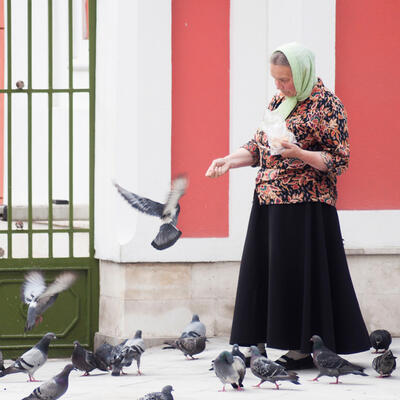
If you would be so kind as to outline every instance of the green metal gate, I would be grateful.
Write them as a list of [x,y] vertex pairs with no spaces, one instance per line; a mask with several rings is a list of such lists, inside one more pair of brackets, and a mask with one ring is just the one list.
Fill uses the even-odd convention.
[[[4,57],[5,85],[0,91],[0,96],[4,97],[4,178],[6,182],[2,210],[3,220],[0,224],[0,243],[2,256],[0,264],[0,348],[6,357],[15,357],[38,341],[43,334],[50,331],[56,333],[58,339],[51,345],[50,356],[70,356],[74,340],[79,340],[84,346],[92,347],[94,334],[98,328],[98,309],[99,283],[98,262],[94,257],[94,161],[95,113],[96,0],[64,0],[28,0],[4,0]],[[54,305],[45,312],[43,322],[29,332],[24,333],[27,306],[21,303],[20,291],[25,273],[32,269],[41,269],[49,282],[63,270],[79,271],[80,278],[70,289],[60,294]],[[76,22],[77,6],[82,7],[82,15],[88,14],[88,85],[75,85],[76,59],[74,52],[77,42],[76,25],[85,24],[85,20]],[[25,26],[22,33],[27,48],[13,48],[21,37],[21,18]],[[56,85],[55,75],[66,72],[65,86]],[[77,205],[80,195],[87,192],[87,200]],[[25,52],[26,66],[20,66],[21,52]],[[46,48],[46,56],[34,54],[36,50]],[[53,41],[66,39],[65,49]],[[25,80],[16,74],[22,69]],[[42,113],[43,104],[47,104],[47,112]],[[21,146],[26,157],[20,158]],[[45,29],[44,38],[37,37]],[[60,59],[65,61],[66,69],[60,63]],[[65,23],[65,34],[60,28]],[[21,201],[21,192],[26,200]],[[57,58],[65,50],[65,55]],[[65,21],[60,20],[64,14]]]

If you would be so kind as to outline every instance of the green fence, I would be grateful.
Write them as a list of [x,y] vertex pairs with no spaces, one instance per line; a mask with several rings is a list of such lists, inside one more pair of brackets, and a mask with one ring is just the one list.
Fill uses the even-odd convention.
[[[4,96],[4,177],[5,185],[0,232],[3,257],[0,261],[0,348],[7,357],[14,357],[33,344],[47,331],[55,332],[58,338],[51,347],[50,356],[67,356],[71,354],[74,339],[91,348],[94,334],[98,328],[98,308],[99,286],[98,263],[94,256],[94,163],[95,115],[96,1],[52,0],[43,1],[41,9],[33,0],[16,1],[4,1],[4,55],[5,87],[0,90],[0,96]],[[79,279],[70,289],[60,294],[54,305],[44,313],[43,322],[29,332],[24,333],[27,306],[21,303],[20,291],[24,276],[30,269],[41,269],[49,282],[62,270],[74,270],[79,272]],[[85,23],[84,19],[76,20],[77,6],[82,6],[82,16],[88,14],[88,86],[75,85],[75,69],[76,27]],[[65,88],[55,84],[55,75],[66,70]],[[21,70],[21,52],[26,52],[22,59],[27,62],[23,69],[25,79],[23,83],[16,71]],[[88,192],[84,204],[77,204],[79,194]],[[34,51],[46,48],[46,61]],[[22,36],[26,47],[13,49]],[[60,175],[54,165],[62,165],[64,172]],[[41,43],[38,35],[44,28],[46,32]],[[23,147],[25,157],[21,160],[18,147]],[[47,112],[39,111],[39,99],[41,108],[47,103]],[[21,103],[24,110],[16,115],[15,105],[21,109]],[[59,45],[60,37],[65,39],[65,47]],[[84,107],[77,108],[77,101],[84,103]],[[46,194],[38,193],[39,185]],[[61,58],[65,61],[65,69],[60,62]],[[61,32],[60,26],[65,26],[65,33]],[[45,61],[48,68],[40,67]],[[47,75],[45,85],[42,75]],[[66,132],[61,139],[60,131]],[[79,118],[88,123],[81,124]],[[44,125],[46,132],[39,128]],[[21,201],[21,191],[25,200]],[[61,146],[65,153],[59,151]],[[63,52],[63,57],[57,58]]]

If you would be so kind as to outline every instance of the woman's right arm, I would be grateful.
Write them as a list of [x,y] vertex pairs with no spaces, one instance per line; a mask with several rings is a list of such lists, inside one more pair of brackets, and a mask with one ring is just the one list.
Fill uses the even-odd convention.
[[254,165],[254,158],[252,153],[248,150],[242,147],[236,151],[224,157],[213,160],[205,175],[211,178],[216,178],[226,173],[229,169],[242,167]]

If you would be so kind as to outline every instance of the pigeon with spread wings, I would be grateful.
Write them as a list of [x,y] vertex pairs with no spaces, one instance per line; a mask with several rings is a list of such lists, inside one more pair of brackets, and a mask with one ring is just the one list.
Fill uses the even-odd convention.
[[184,195],[187,187],[188,181],[186,175],[180,175],[172,181],[172,188],[168,196],[167,201],[163,204],[128,191],[116,183],[114,181],[114,184],[121,196],[133,207],[143,213],[161,218],[162,224],[156,237],[150,244],[159,251],[171,247],[178,240],[182,233],[176,226],[180,209],[179,202],[180,198]]
[[67,290],[71,286],[72,286],[78,277],[78,273],[71,271],[65,271],[59,274],[53,282],[47,286],[44,279],[43,272],[34,270],[26,274],[22,288],[22,301],[28,305],[27,319],[25,327],[25,331],[30,331],[34,326],[39,324],[43,320],[42,315],[56,300],[60,292]]

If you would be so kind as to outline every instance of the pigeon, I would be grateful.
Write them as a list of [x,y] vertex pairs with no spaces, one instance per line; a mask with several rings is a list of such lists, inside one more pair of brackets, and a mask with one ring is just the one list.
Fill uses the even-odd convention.
[[142,338],[142,330],[137,330],[133,339],[126,340],[119,345],[118,349],[115,349],[112,364],[112,376],[118,376],[124,373],[122,369],[124,367],[129,367],[132,363],[133,359],[135,359],[137,364],[138,375],[142,374],[140,370],[140,364],[141,356],[145,350],[145,346],[144,341]]
[[18,221],[15,222],[15,224],[16,228],[22,230],[24,228],[24,224],[23,221],[18,220]]
[[70,372],[75,368],[72,364],[67,364],[61,372],[35,389],[33,391],[30,395],[21,400],[55,400],[61,397],[67,391],[68,387],[68,381]]
[[108,369],[107,365],[100,359],[94,355],[94,353],[83,348],[78,341],[73,341],[74,348],[71,359],[73,364],[75,368],[85,372],[83,376],[88,376],[91,371],[97,368],[103,371],[107,371]]
[[319,372],[318,376],[312,380],[317,382],[320,376],[329,376],[336,377],[336,382],[331,382],[337,384],[339,383],[339,376],[349,374],[368,376],[363,372],[365,368],[351,363],[341,357],[329,349],[325,346],[321,337],[314,334],[310,340],[313,342],[313,361]]
[[206,336],[206,328],[203,322],[201,322],[198,315],[194,313],[191,321],[184,329],[180,337],[182,338],[189,337],[193,337]]
[[250,367],[253,374],[261,379],[260,383],[255,387],[259,387],[263,382],[268,381],[274,383],[277,389],[279,389],[279,384],[278,386],[277,381],[287,380],[296,385],[300,384],[298,381],[299,377],[296,373],[292,371],[288,371],[282,366],[269,359],[266,357],[262,356],[259,350],[256,346],[251,346],[250,349],[251,354]]
[[166,385],[168,386],[163,387],[161,392],[155,392],[149,393],[138,399],[141,400],[173,400],[173,397],[171,392],[173,391],[173,387],[170,385]]
[[186,358],[190,356],[191,359],[197,359],[193,355],[199,354],[205,350],[207,338],[204,335],[199,337],[188,337],[180,338],[170,342],[164,344],[169,344],[161,349],[178,349],[182,351]]
[[65,271],[59,274],[56,278],[47,288],[42,271],[30,271],[25,277],[21,292],[22,301],[28,305],[27,320],[25,326],[25,331],[30,331],[34,326],[39,324],[43,319],[42,315],[56,300],[60,292],[67,290],[76,280],[78,276],[77,272],[69,271]]
[[246,367],[244,361],[240,357],[234,356],[228,351],[222,351],[218,356],[213,363],[215,375],[219,378],[223,385],[223,389],[221,391],[225,392],[225,386],[227,383],[231,384],[233,388],[238,390],[242,390],[243,385],[242,383],[246,373]]
[[188,181],[185,175],[180,175],[172,181],[172,188],[168,195],[165,205],[160,203],[128,191],[116,183],[114,181],[114,185],[123,198],[133,207],[139,211],[149,215],[159,217],[162,222],[158,233],[156,237],[150,244],[157,250],[163,250],[169,248],[178,240],[182,233],[176,226],[180,210],[179,201],[186,191]]
[[238,344],[234,344],[232,348],[231,354],[234,356],[236,356],[240,357],[243,361],[245,364],[246,362],[246,358],[244,354],[239,350],[239,346]]
[[97,348],[94,354],[100,360],[106,365],[108,369],[111,369],[111,366],[113,358],[113,354],[114,346],[110,345],[110,344],[105,342],[100,346]]
[[394,357],[392,351],[390,350],[386,350],[383,354],[373,359],[372,365],[373,369],[379,373],[381,375],[378,377],[389,377],[391,374],[396,368],[396,358],[398,357]]
[[389,349],[390,343],[391,345],[392,339],[391,334],[386,330],[376,330],[372,332],[371,331],[370,338],[371,346],[375,349],[375,353],[379,353],[380,351],[379,350],[383,349],[382,353],[383,352]]
[[42,366],[47,360],[48,351],[49,345],[51,340],[56,339],[55,333],[50,332],[45,334],[39,342],[31,349],[24,353],[7,368],[0,372],[0,377],[10,374],[21,372],[27,373],[29,376],[29,382],[38,382],[33,376],[36,370]]
[[3,355],[1,349],[0,352],[0,371],[4,371],[5,367],[4,366]]

